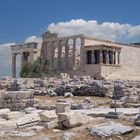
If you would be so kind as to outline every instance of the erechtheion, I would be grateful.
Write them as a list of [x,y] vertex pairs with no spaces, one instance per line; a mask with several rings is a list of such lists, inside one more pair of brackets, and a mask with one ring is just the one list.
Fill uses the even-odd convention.
[[140,44],[128,44],[113,42],[109,41],[86,36],[82,34],[69,36],[60,37],[55,33],[50,33],[49,31],[42,34],[42,42],[37,43],[35,42],[18,45],[11,45],[12,53],[12,76],[16,78],[16,55],[19,54],[21,55],[21,66],[26,61],[33,61],[38,57],[36,56],[41,56],[44,60],[48,60],[50,66],[54,72],[54,74],[67,73],[72,76],[75,75],[80,76],[89,75],[97,79],[105,78],[108,79],[140,79]]

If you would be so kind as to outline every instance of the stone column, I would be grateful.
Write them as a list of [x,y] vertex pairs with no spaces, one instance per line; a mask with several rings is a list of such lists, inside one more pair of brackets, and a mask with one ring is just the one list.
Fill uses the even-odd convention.
[[120,65],[120,52],[118,52],[118,65]]
[[33,62],[34,56],[34,52],[33,51],[29,53],[29,61],[32,62]]
[[102,50],[98,50],[100,51],[99,54],[99,59],[101,65],[103,62],[103,57]]
[[47,56],[47,60],[49,61],[51,69],[53,69],[53,64],[54,56],[53,52],[54,53],[53,49],[54,45],[54,42],[53,41],[49,42],[47,47],[48,47],[47,51],[48,49]]
[[109,60],[109,64],[113,64],[113,51],[109,51],[109,56],[110,54]]
[[109,64],[109,57],[108,50],[106,50],[105,53],[105,60],[106,64]]
[[24,61],[24,53],[23,52],[19,55],[21,55],[21,68],[22,68]]
[[59,40],[58,45],[58,69],[61,70],[61,63],[62,51],[61,40]]
[[86,62],[86,53],[84,45],[84,37],[79,38],[81,39],[81,43],[80,52],[80,62],[81,70],[83,73],[84,69]]
[[42,53],[43,59],[46,60],[44,61],[49,60],[48,57],[48,42],[43,42],[42,45]]
[[73,67],[75,66],[76,62],[76,38],[74,38],[73,41],[73,48],[72,55]]
[[52,45],[51,47],[50,45],[51,49],[51,67],[53,70],[54,66],[54,59],[55,47],[55,42],[53,40]]
[[16,54],[12,54],[12,77],[15,78],[16,78]]
[[95,57],[94,50],[92,50],[92,64],[95,64]]
[[112,64],[114,64],[115,56],[114,55],[114,51],[112,51]]
[[118,63],[117,58],[117,52],[115,50],[115,65],[119,64]]
[[28,63],[28,59],[29,53],[25,52],[23,56],[24,56],[24,61],[27,61]]
[[67,71],[69,68],[69,52],[68,39],[65,41],[65,67]]

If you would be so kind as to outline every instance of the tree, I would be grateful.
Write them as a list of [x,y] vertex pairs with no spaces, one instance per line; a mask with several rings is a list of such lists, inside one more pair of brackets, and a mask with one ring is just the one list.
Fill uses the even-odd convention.
[[37,61],[31,62],[25,62],[22,67],[20,73],[20,77],[27,78],[39,78],[41,77],[50,75],[52,71],[50,69],[49,62],[47,60],[45,61],[40,57],[39,57],[35,60]]

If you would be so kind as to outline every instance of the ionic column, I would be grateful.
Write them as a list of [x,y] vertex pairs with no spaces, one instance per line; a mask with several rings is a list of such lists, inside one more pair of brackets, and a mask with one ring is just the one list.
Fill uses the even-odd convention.
[[65,43],[65,66],[66,70],[69,69],[69,52],[68,39],[67,39]]
[[16,54],[12,54],[12,77],[15,78],[16,76]]
[[76,63],[76,38],[74,38],[73,41],[73,50],[72,54],[74,55],[72,55],[73,67],[74,67]]
[[62,52],[61,39],[58,43],[58,69],[61,70],[61,60]]
[[103,57],[102,50],[98,50],[101,52],[99,52],[99,56],[100,64],[104,63],[103,62]]

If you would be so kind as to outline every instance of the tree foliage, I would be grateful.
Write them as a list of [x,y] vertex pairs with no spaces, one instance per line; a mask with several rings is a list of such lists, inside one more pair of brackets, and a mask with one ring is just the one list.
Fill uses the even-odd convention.
[[49,66],[49,62],[47,61],[42,61],[44,60],[40,57],[39,57],[35,60],[37,61],[31,62],[25,62],[22,67],[20,73],[20,77],[27,78],[39,78],[45,76],[47,76],[51,74],[51,71]]

